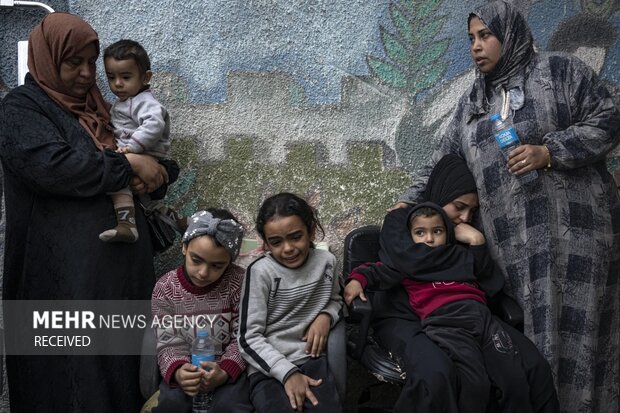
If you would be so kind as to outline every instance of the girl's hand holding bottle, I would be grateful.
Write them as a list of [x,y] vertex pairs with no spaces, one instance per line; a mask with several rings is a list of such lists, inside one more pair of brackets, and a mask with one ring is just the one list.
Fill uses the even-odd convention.
[[196,395],[200,389],[202,380],[202,376],[206,374],[205,371],[189,363],[185,363],[175,371],[174,376],[176,382],[182,389],[187,395],[192,397]]
[[208,362],[204,361],[206,362],[201,362],[201,367],[207,372],[202,378],[201,386],[201,391],[209,392],[214,390],[218,387],[224,384],[228,381],[229,377],[228,373],[222,369],[220,367],[216,362]]

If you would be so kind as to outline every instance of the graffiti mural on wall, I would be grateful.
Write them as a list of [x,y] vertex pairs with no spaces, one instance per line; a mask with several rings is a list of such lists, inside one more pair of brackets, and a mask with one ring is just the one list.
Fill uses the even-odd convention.
[[[231,210],[248,230],[247,237],[256,237],[253,221],[257,210],[263,199],[280,191],[292,191],[305,197],[319,212],[320,219],[325,230],[325,240],[335,254],[341,255],[342,240],[351,229],[372,222],[377,223],[381,221],[385,208],[385,199],[394,199],[409,182],[409,176],[394,168],[385,169],[383,159],[384,149],[381,144],[360,143],[347,145],[348,164],[332,165],[318,162],[317,146],[310,143],[299,143],[288,148],[287,156],[278,164],[265,163],[257,154],[251,137],[236,137],[226,141],[225,155],[222,159],[205,162],[198,147],[203,143],[194,137],[182,137],[173,148],[173,157],[184,160],[184,170],[177,183],[172,186],[168,200],[178,206],[186,215],[207,205],[218,205]],[[173,248],[157,261],[158,268],[164,269],[177,258],[178,248]]]
[[[146,9],[136,2],[129,2],[121,19],[109,18],[119,12],[113,4],[102,4],[93,0],[70,1],[71,8],[85,17],[98,28],[104,44],[123,36],[142,39],[151,53],[156,71],[174,73],[186,87],[187,102],[207,110],[200,115],[190,109],[198,123],[204,125],[216,110],[210,104],[242,104],[254,97],[229,90],[231,85],[248,72],[251,78],[259,74],[272,89],[286,95],[299,116],[286,117],[291,111],[281,102],[259,102],[264,107],[241,113],[247,115],[230,121],[242,124],[237,130],[211,139],[210,158],[219,158],[227,137],[241,134],[266,139],[269,153],[266,159],[274,163],[282,160],[287,145],[302,141],[325,144],[328,161],[338,163],[347,162],[345,147],[350,140],[367,140],[366,134],[356,128],[360,120],[352,110],[347,113],[346,88],[351,77],[369,83],[363,95],[355,96],[361,102],[374,101],[363,108],[376,123],[387,125],[379,137],[409,171],[422,161],[443,130],[453,104],[470,83],[474,71],[469,57],[465,23],[468,14],[481,0],[446,1],[442,0],[316,1],[216,1],[199,4],[159,0],[156,9]],[[588,62],[599,62],[601,75],[613,85],[618,83],[620,54],[617,36],[608,36],[607,27],[615,33],[620,23],[618,0],[514,0],[515,4],[528,19],[541,50],[549,47],[551,33],[575,33],[575,27],[587,35],[561,41],[557,47],[577,54],[586,48],[591,55],[601,48],[606,51],[593,59],[586,55]],[[303,116],[304,110],[313,111],[313,107],[328,108],[319,115]],[[298,120],[289,132],[284,131],[283,115],[287,122]],[[394,112],[381,111],[383,95]],[[394,113],[401,118],[401,127],[391,128]],[[400,95],[406,105],[395,109],[393,101]],[[568,49],[585,38],[589,39],[585,45]],[[155,17],[157,11],[165,11],[159,19]],[[267,120],[277,126],[270,130]],[[203,132],[214,132],[206,125]],[[591,28],[601,28],[597,35]]]
[[[589,64],[604,80],[611,93],[616,97],[616,101],[620,104],[620,86],[608,76],[606,68],[615,64],[620,56],[620,47],[618,43],[617,26],[620,20],[620,0],[599,1],[593,0],[580,0],[581,10],[575,10],[578,14],[559,20],[545,49],[538,41],[538,48],[553,51],[561,51],[574,54]],[[471,85],[475,76],[475,70],[471,67],[461,73],[426,87],[434,87],[432,92],[418,99],[409,99],[410,105],[409,111],[403,116],[396,135],[395,149],[402,165],[413,173],[421,164],[419,160],[427,159],[433,145],[438,142],[444,132],[458,99]],[[402,75],[397,71],[377,71],[371,63],[373,58],[369,57],[369,66],[372,73],[382,82],[396,89],[402,89]],[[530,7],[535,3],[538,8],[552,5],[556,9],[563,9],[566,14],[576,4],[566,4],[564,9],[555,2],[531,2],[515,2],[526,17]],[[433,69],[437,71],[444,70],[444,60],[454,63],[455,58],[446,49],[442,56],[436,56]],[[616,149],[610,156],[609,165],[612,170],[620,170],[620,150]],[[382,36],[382,43],[389,57],[393,54],[389,51],[394,48],[393,38]],[[465,35],[466,13],[451,32]],[[393,7],[397,9],[407,4],[424,2],[414,2],[393,0]],[[540,23],[533,25],[535,41],[538,33],[535,27],[540,27]],[[433,39],[427,39],[427,45],[432,45]],[[409,48],[418,46],[414,42]],[[396,15],[392,14],[393,21]]]
[[[153,87],[161,101],[169,108],[172,118],[173,149],[185,168],[180,183],[174,186],[170,200],[186,210],[218,204],[230,207],[249,225],[260,202],[268,194],[284,189],[313,197],[331,233],[339,233],[351,222],[364,223],[379,222],[384,212],[409,182],[408,174],[426,160],[445,127],[458,98],[472,82],[474,71],[469,55],[466,25],[468,12],[484,0],[251,0],[216,0],[205,2],[152,1],[147,8],[144,2],[128,0],[119,8],[118,3],[93,0],[70,0],[67,9],[82,16],[96,28],[104,46],[120,38],[134,38],[144,44],[150,54],[155,73]],[[582,56],[620,97],[620,0],[517,0],[513,2],[527,18],[540,49],[559,50]],[[9,89],[16,75],[4,67],[1,78]],[[620,171],[620,155],[610,159],[611,168]],[[99,82],[104,92],[108,90],[100,68]],[[362,162],[359,153],[366,154],[372,167]]]
[[417,97],[419,93],[434,85],[443,78],[447,68],[447,64],[443,59],[450,42],[448,38],[435,39],[446,21],[445,16],[438,14],[442,0],[427,0],[423,1],[390,1],[389,14],[393,25],[396,30],[392,33],[384,27],[380,27],[381,39],[386,55],[386,59],[368,56],[368,65],[372,74],[382,82],[401,91],[407,95],[409,102],[413,103]]

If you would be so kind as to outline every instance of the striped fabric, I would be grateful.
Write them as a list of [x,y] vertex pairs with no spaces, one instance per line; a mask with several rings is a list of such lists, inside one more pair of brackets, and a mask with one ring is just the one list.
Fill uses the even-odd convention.
[[240,348],[244,359],[248,361],[248,374],[259,371],[282,382],[297,366],[305,363],[311,356],[305,352],[305,343],[302,339],[308,327],[320,313],[328,313],[332,319],[332,326],[339,320],[342,302],[338,277],[335,273],[336,259],[329,251],[312,249],[306,262],[302,267],[295,269],[284,267],[269,255],[261,257],[248,267],[241,300],[239,338]]

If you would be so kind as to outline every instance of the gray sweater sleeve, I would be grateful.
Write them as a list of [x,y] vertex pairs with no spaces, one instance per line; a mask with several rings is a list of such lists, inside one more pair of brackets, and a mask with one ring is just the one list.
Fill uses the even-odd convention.
[[[241,319],[238,339],[242,356],[253,367],[264,374],[273,377],[283,383],[293,370],[297,370],[297,366],[287,359],[267,338],[267,326],[268,308],[266,304],[269,300],[271,280],[268,273],[260,269],[256,264],[268,258],[264,257],[251,265],[247,271],[243,289],[240,313]],[[278,343],[281,347],[284,343]]]
[[[339,321],[343,305],[343,301],[341,293],[341,286],[339,277],[335,273],[332,278],[332,290],[330,300],[322,311],[324,313],[328,313],[331,317],[331,327],[334,327],[337,322]],[[335,257],[333,257],[333,268],[337,267],[336,266]]]

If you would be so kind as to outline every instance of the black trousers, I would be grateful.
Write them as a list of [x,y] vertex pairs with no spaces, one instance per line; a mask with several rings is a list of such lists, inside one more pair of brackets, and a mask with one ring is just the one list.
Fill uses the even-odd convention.
[[477,413],[485,411],[490,397],[492,384],[498,400],[498,406],[503,413],[532,413],[532,407],[529,398],[529,386],[522,365],[520,353],[514,346],[510,337],[494,318],[486,305],[474,300],[462,300],[447,304],[437,309],[422,321],[422,327],[426,335],[442,349],[452,359],[457,371],[459,396],[458,403],[460,413]]
[[[318,400],[318,406],[313,406],[306,398],[303,408],[304,412],[316,412],[333,413],[342,412],[342,406],[335,381],[328,367],[327,357],[323,356],[315,359],[311,359],[299,367],[302,374],[314,379],[322,379],[321,385],[309,388]],[[258,372],[249,375],[250,387],[250,397],[257,413],[290,413],[294,411],[286,394],[283,384],[271,377]]]
[[[373,326],[375,339],[396,357],[407,373],[406,381],[394,406],[394,413],[407,413],[413,411],[417,413],[435,413],[439,412],[458,413],[458,390],[456,370],[455,366],[446,353],[442,350],[423,333],[420,321],[409,305],[407,294],[403,287],[399,286],[388,291],[374,292],[371,297],[373,308]],[[535,413],[559,413],[559,405],[549,365],[532,342],[521,333],[503,322],[498,320],[510,337],[515,347],[519,350],[523,368],[526,374],[530,392],[529,397]],[[501,413],[493,391],[486,410],[487,413]]]
[[[214,392],[209,413],[250,413],[254,412],[254,408],[251,404],[249,397],[249,381],[246,372],[242,373],[234,384],[226,384],[217,388]],[[162,381],[159,387],[160,392],[157,406],[152,409],[152,413],[192,413],[192,398],[184,393],[180,387],[171,388],[168,384]]]

